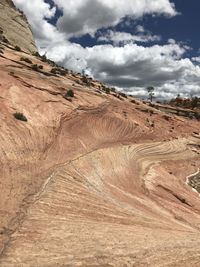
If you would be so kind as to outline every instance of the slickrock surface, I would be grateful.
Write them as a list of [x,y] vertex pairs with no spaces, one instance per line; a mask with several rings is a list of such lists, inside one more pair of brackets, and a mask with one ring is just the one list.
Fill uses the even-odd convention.
[[37,51],[30,27],[25,16],[20,11],[16,9],[12,1],[10,0],[0,0],[0,41],[4,36],[10,43],[10,44],[19,46],[23,51],[29,52],[33,53]]
[[[186,177],[200,169],[199,137],[200,122],[166,114],[156,110],[130,97],[118,99],[113,93],[107,94],[98,89],[98,81],[91,88],[80,84],[80,77],[69,74],[64,76],[50,74],[51,67],[37,58],[13,50],[7,47],[0,56],[0,173],[0,266],[4,267],[109,266],[146,266],[156,267],[171,266],[200,266],[200,197],[186,182]],[[21,56],[27,56],[33,63],[43,65],[43,71],[33,71],[30,64],[20,61]],[[16,120],[12,114],[20,111],[28,118],[27,122]],[[75,96],[71,102],[63,97],[68,89],[73,89]]]

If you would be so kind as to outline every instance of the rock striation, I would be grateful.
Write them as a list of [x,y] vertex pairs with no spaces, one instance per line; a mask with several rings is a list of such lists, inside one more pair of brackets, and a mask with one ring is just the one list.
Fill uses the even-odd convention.
[[11,44],[15,46],[19,46],[22,50],[29,53],[33,53],[37,51],[37,49],[33,37],[30,26],[26,18],[23,13],[16,8],[11,0],[1,0],[0,3],[0,39],[10,43]]
[[[148,266],[152,267],[169,266],[199,266],[200,254],[200,221],[199,196],[186,182],[186,177],[200,169],[200,138],[198,134],[200,127],[200,121],[166,114],[130,97],[120,97],[117,92],[106,93],[101,84],[96,81],[85,83],[80,75],[57,69],[55,74],[52,70],[52,66],[40,58],[17,51],[11,47],[1,44],[0,63],[0,116],[1,120],[0,133],[0,267],[109,266]],[[18,112],[23,113],[27,121],[18,120],[12,115]],[[66,97],[66,93],[69,89],[74,91],[74,97]],[[42,68],[35,68],[42,64]]]
[[[200,155],[200,120],[174,115],[161,105],[158,109],[131,97],[121,94],[111,88],[107,88],[99,82],[61,68],[45,58],[26,53],[32,51],[28,43],[20,46],[24,51],[19,51],[13,46],[0,41],[0,197],[0,267],[92,267],[164,267],[199,267],[200,257],[200,217],[199,194],[188,184],[188,177],[195,178],[194,188],[199,183]],[[9,15],[16,14],[16,10],[10,1],[1,0],[1,5]]]

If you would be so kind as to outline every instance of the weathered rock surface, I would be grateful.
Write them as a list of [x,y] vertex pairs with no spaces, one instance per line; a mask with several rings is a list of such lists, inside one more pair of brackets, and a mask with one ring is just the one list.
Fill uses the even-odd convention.
[[26,18],[21,11],[17,10],[11,0],[1,0],[0,3],[0,39],[4,38],[8,40],[10,44],[14,45],[15,46],[19,46],[22,50],[27,52],[29,53],[33,53],[37,51],[37,50],[34,39],[33,38],[31,30]]
[[[149,266],[153,267],[174,266],[199,266],[200,258],[200,218],[199,195],[186,184],[186,177],[200,169],[200,157],[198,150],[200,139],[198,134],[200,127],[200,122],[171,115],[166,118],[165,114],[129,97],[118,99],[112,91],[109,95],[98,88],[100,84],[96,81],[92,87],[82,86],[79,76],[69,74],[65,76],[50,74],[51,66],[37,58],[6,47],[0,57],[0,193],[0,267],[115,266]],[[43,64],[43,70],[34,71],[29,63],[20,60],[21,57],[27,57],[35,64]],[[21,111],[27,118],[27,122],[16,120],[12,114]],[[67,89],[72,89],[76,95],[70,101],[64,98]]]

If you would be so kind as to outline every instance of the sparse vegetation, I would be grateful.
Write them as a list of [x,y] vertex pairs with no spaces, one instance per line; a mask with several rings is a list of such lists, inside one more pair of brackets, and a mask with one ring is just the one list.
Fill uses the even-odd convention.
[[43,66],[41,65],[34,64],[31,66],[32,70],[37,71],[39,71],[43,69]]
[[86,76],[82,76],[81,81],[87,85],[88,86],[92,85],[91,84],[91,82]]
[[64,75],[68,74],[68,70],[64,69],[59,69],[59,74],[62,76],[66,76]]
[[57,69],[56,68],[52,68],[50,72],[53,74],[57,74]]
[[112,88],[110,88],[111,93],[112,92],[116,92],[116,90],[113,86]]
[[53,74],[56,74],[64,76],[67,74],[68,74],[68,70],[64,69],[60,67],[53,67],[50,72]]
[[32,61],[30,59],[25,57],[21,57],[20,60],[30,64],[32,64]]
[[136,104],[136,102],[133,98],[130,102]]
[[16,45],[15,48],[15,50],[20,52],[21,50],[21,48],[20,47]]
[[41,59],[43,62],[47,62],[48,60],[46,56],[47,55],[43,55],[42,57],[41,55]]
[[37,71],[39,70],[39,68],[37,64],[34,64],[31,66],[32,70]]
[[191,105],[192,109],[196,108],[198,105],[199,100],[198,97],[193,97],[191,101]]
[[27,119],[23,113],[17,112],[12,115],[18,120],[22,121],[27,122]]
[[65,97],[65,98],[72,97],[74,97],[74,91],[70,89],[66,92]]
[[127,95],[125,93],[121,92],[119,92],[119,95],[124,98],[127,98]]
[[170,99],[172,100],[166,101],[165,105],[166,104],[167,104],[171,106],[174,106],[183,108],[196,109],[196,108],[199,109],[200,107],[200,98],[196,96],[195,97],[191,96],[190,98],[182,98],[179,93],[176,97],[177,98]]
[[110,88],[103,85],[102,88],[102,90],[108,94],[110,94]]
[[151,103],[153,100],[154,94],[154,90],[155,90],[153,86],[149,86],[148,88],[147,86],[147,91],[149,95],[149,99]]
[[33,56],[39,57],[41,55],[37,52],[33,53]]

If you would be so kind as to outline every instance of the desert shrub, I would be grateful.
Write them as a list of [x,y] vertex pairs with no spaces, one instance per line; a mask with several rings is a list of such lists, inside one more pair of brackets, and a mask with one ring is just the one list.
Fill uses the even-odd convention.
[[65,95],[65,97],[74,97],[74,91],[70,89],[70,90],[67,91]]
[[105,87],[105,91],[108,95],[110,92],[110,88],[109,87]]
[[116,89],[113,87],[109,89],[113,92],[116,92]]
[[64,69],[60,69],[59,72],[60,75],[65,76],[67,73],[68,75],[68,70]]
[[21,57],[20,60],[30,64],[32,64],[32,62],[29,58]]
[[41,60],[44,62],[47,62],[48,61],[46,55],[42,55],[44,56],[41,56]]
[[21,48],[20,47],[16,45],[15,48],[16,51],[21,51]]
[[133,98],[130,102],[136,104],[136,102]]
[[58,67],[53,67],[55,68],[52,68],[50,72],[54,74],[58,74],[62,76],[66,76],[64,75],[68,74],[68,70]]
[[35,52],[34,51],[33,56],[39,57],[41,55],[37,52]]
[[53,74],[57,74],[57,69],[56,68],[52,68],[50,72]]
[[37,71],[39,70],[38,65],[36,64],[34,64],[31,66],[32,70]]
[[18,120],[22,121],[27,122],[27,119],[23,113],[17,112],[12,115]]
[[102,90],[108,94],[110,93],[110,88],[105,86],[106,85],[102,85]]
[[87,85],[90,86],[90,81],[86,76],[82,76],[81,81]]
[[119,95],[122,97],[127,98],[127,95],[125,93],[121,92],[119,92]]
[[43,65],[38,65],[39,70],[40,69],[43,69]]

